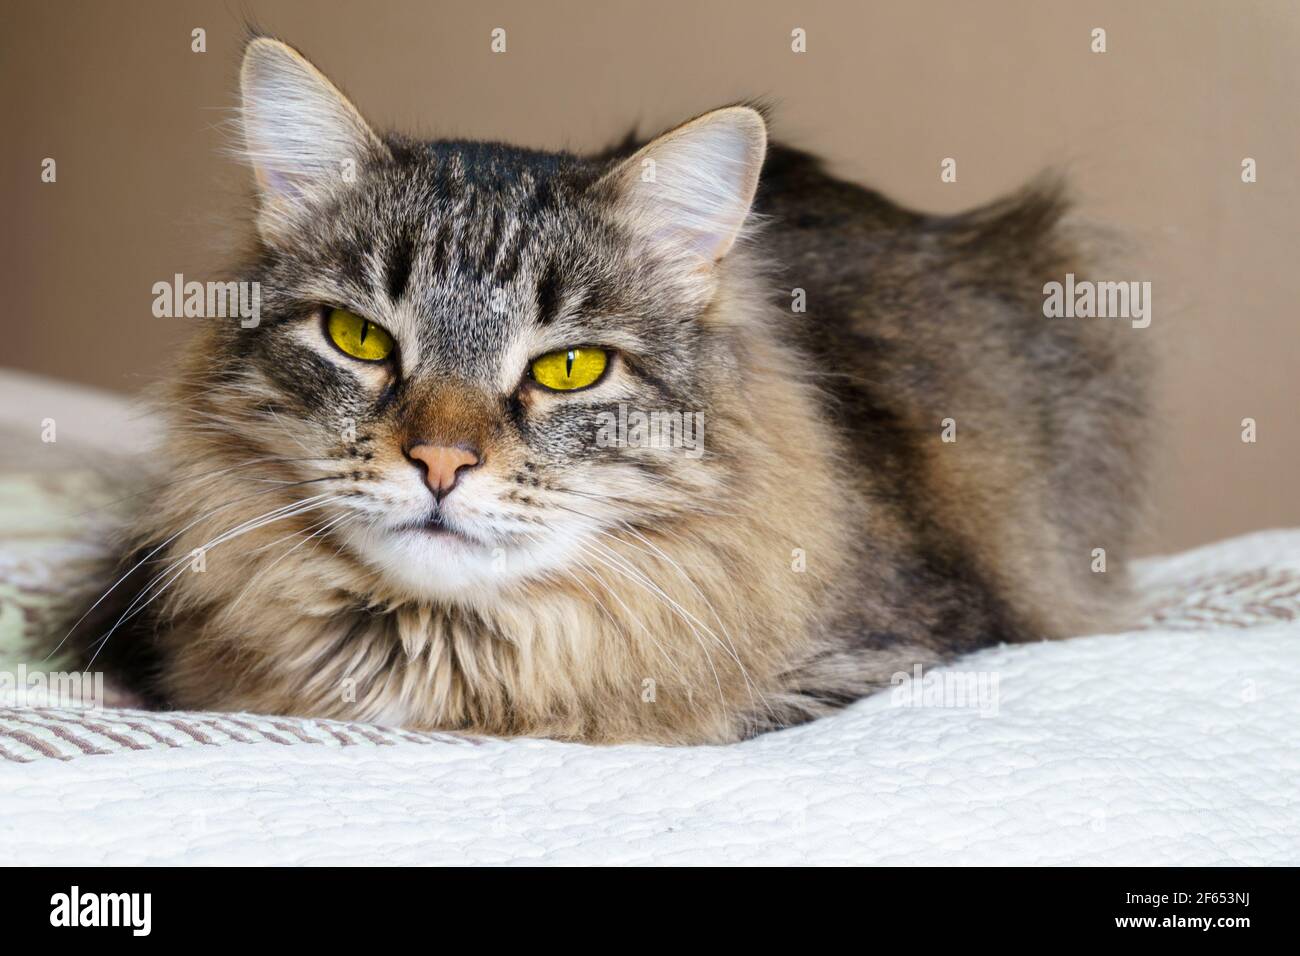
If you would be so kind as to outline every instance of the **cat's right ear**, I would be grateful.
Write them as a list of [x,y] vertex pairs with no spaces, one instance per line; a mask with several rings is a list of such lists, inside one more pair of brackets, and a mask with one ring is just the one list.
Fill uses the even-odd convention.
[[263,202],[259,222],[265,227],[305,206],[313,196],[322,195],[354,177],[367,160],[387,155],[387,149],[349,100],[317,68],[293,48],[278,40],[258,36],[246,46],[240,73],[241,97],[242,157],[253,167]]

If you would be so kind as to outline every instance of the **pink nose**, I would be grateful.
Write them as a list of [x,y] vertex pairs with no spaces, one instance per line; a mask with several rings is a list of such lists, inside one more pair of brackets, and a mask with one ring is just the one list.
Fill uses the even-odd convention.
[[425,480],[436,500],[440,502],[455,486],[462,471],[475,467],[480,463],[480,456],[476,451],[467,447],[417,444],[407,450],[408,457],[423,466],[425,473]]

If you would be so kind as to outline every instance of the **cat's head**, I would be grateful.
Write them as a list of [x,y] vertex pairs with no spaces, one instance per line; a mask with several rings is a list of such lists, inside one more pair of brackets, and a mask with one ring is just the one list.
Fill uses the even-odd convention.
[[345,97],[298,52],[263,37],[249,44],[242,68],[242,151],[257,175],[259,251],[243,278],[260,283],[261,315],[256,328],[226,327],[204,345],[202,381],[180,421],[222,435],[207,445],[213,468],[263,456],[287,459],[301,499],[319,496],[331,538],[409,595],[448,600],[580,566],[596,569],[609,560],[601,537],[731,507],[728,443],[746,440],[732,425],[745,416],[737,368],[745,334],[735,326],[746,286],[728,278],[744,267],[736,246],[748,218],[767,144],[763,118],[747,106],[716,110],[674,129],[625,158],[590,159],[469,141],[419,142],[377,135]]

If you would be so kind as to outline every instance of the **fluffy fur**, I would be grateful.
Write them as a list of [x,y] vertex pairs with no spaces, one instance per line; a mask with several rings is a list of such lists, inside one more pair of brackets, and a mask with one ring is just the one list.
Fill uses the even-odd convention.
[[[1065,207],[1056,189],[1042,186],[962,217],[924,217],[826,174],[811,157],[779,147],[767,151],[755,210],[749,208],[766,148],[763,118],[745,106],[714,112],[647,144],[588,158],[473,142],[417,142],[373,133],[346,99],[290,47],[264,38],[252,43],[244,64],[244,137],[260,186],[255,250],[237,278],[262,283],[263,319],[254,330],[212,319],[179,362],[163,403],[168,424],[161,482],[142,495],[114,587],[71,630],[84,656],[127,675],[158,705],[361,719],[421,728],[592,741],[724,742],[821,715],[888,683],[892,674],[994,643],[1060,637],[1101,626],[1122,601],[1141,456],[1144,376],[1140,333],[1106,320],[1046,320],[1042,284],[1087,269],[1059,224]],[[696,460],[678,448],[602,447],[592,437],[617,408],[703,413],[705,454]],[[415,531],[434,503],[405,447],[430,440],[473,443],[484,457],[445,500],[441,518],[455,535]],[[616,356],[600,384],[574,394],[551,394],[527,381],[528,360],[551,349],[597,344]],[[339,353],[321,333],[322,308],[345,307],[387,327],[399,343],[393,362],[366,365]],[[1107,549],[1107,572],[1090,570],[1097,547]],[[805,290],[807,312],[791,311],[794,289]],[[944,419],[955,420],[957,441],[943,442]]]

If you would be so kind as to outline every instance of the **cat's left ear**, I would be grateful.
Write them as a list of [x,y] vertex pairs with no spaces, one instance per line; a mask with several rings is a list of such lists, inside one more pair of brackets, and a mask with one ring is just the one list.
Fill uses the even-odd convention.
[[767,141],[766,124],[760,112],[748,107],[736,106],[711,111],[656,138],[612,170],[601,180],[603,187],[612,190],[617,213],[652,244],[667,244],[698,262],[705,269],[724,257],[732,248],[750,212],[766,151]]
[[290,212],[306,204],[313,195],[321,195],[354,177],[364,162],[389,152],[352,103],[309,61],[286,43],[266,37],[257,37],[246,46],[240,73],[242,104],[243,157],[253,166],[263,201],[263,213]]

